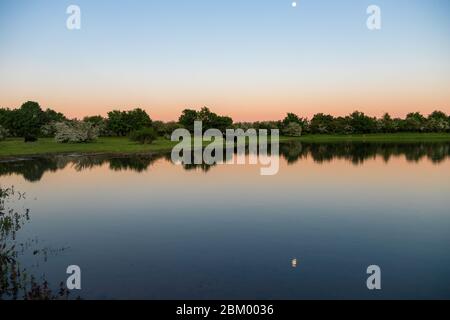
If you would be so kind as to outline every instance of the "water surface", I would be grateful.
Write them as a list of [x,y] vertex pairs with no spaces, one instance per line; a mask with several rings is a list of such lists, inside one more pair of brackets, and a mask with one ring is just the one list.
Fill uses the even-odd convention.
[[[290,143],[281,146],[280,172],[274,176],[260,176],[259,166],[252,165],[180,166],[172,164],[168,155],[138,156],[56,156],[0,162],[0,186],[13,186],[25,194],[19,205],[30,209],[30,221],[19,231],[17,241],[35,240],[33,246],[46,249],[45,257],[24,252],[20,259],[29,270],[55,284],[68,278],[65,272],[68,265],[79,265],[82,270],[82,291],[75,293],[83,298],[120,299],[282,299],[329,298],[450,298],[450,144],[310,144]],[[367,267],[374,264],[382,268],[382,291],[373,292],[366,288]]]

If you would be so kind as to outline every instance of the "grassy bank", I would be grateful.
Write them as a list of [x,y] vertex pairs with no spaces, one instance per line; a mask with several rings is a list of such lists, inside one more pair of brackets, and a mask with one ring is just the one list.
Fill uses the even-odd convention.
[[[50,138],[41,139],[34,143],[24,143],[22,139],[9,139],[0,142],[0,158],[30,155],[55,154],[72,153],[110,153],[114,154],[156,152],[169,151],[176,143],[161,138],[150,145],[143,145],[132,142],[127,138],[115,138],[100,138],[96,142],[85,144],[59,144]],[[324,143],[343,142],[389,142],[393,143],[432,142],[450,142],[450,134],[436,133],[427,133],[423,134],[411,133],[403,133],[399,134],[380,134],[343,136],[337,135],[308,135],[298,138],[281,137],[279,141],[296,141]]]

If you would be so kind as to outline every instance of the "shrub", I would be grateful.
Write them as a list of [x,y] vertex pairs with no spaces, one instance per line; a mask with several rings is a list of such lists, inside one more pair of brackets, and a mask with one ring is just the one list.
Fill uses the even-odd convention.
[[86,143],[94,141],[98,138],[98,129],[90,123],[78,121],[72,122],[64,122],[56,123],[55,126],[56,131],[55,136],[56,142],[61,143]]
[[44,125],[40,128],[40,133],[42,137],[47,137],[45,138],[54,137],[56,133],[56,123],[52,122]]
[[8,130],[4,128],[1,125],[0,127],[0,141],[1,141],[7,138],[9,134]]
[[287,136],[294,137],[300,137],[302,134],[302,128],[300,124],[296,122],[291,122],[287,124],[287,125],[283,130],[283,134]]
[[172,134],[174,130],[181,128],[183,128],[182,125],[176,122],[169,122],[165,123],[161,121],[153,121],[152,125],[152,129],[153,127],[157,134],[157,135],[163,137],[167,139],[170,139]]
[[33,133],[29,133],[25,134],[24,138],[24,142],[26,143],[31,142],[36,142],[38,139],[37,135]]
[[102,137],[107,137],[114,136],[114,133],[108,129],[108,124],[106,119],[101,116],[88,116],[83,119],[84,122],[87,122],[92,124],[92,125],[98,129],[98,135]]
[[143,144],[151,144],[157,138],[157,134],[155,130],[152,128],[146,128],[134,131],[130,134],[130,140]]

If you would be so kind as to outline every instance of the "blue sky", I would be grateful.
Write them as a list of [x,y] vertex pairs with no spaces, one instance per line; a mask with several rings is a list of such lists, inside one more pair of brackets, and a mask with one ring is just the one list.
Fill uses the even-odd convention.
[[[136,105],[154,110],[162,119],[173,118],[182,108],[206,105],[242,119],[275,117],[289,110],[308,115],[314,112],[344,113],[356,108],[375,114],[387,111],[402,113],[408,108],[425,112],[439,108],[449,111],[450,63],[450,2],[446,0],[300,0],[294,9],[290,1],[278,0],[181,1],[95,0],[58,1],[54,0],[0,0],[0,106],[16,106],[25,100],[32,99],[73,115],[103,113],[113,107],[131,107]],[[379,5],[382,11],[382,30],[370,32],[366,27],[366,8],[371,4]],[[82,14],[82,30],[70,31],[66,28],[66,7],[72,3],[80,6]]]

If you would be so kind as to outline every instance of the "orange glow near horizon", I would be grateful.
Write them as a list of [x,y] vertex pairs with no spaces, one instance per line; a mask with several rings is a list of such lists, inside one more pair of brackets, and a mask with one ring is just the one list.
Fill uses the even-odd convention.
[[450,76],[442,70],[426,74],[422,70],[406,71],[402,68],[394,71],[373,72],[371,77],[360,74],[347,75],[341,70],[327,72],[323,70],[311,71],[307,74],[280,72],[276,77],[266,76],[255,71],[234,76],[225,72],[208,82],[197,76],[174,74],[172,79],[169,75],[159,79],[145,72],[132,77],[133,70],[124,70],[122,77],[117,77],[118,71],[107,74],[88,71],[84,76],[63,77],[40,79],[36,73],[25,70],[20,70],[0,87],[0,107],[16,108],[26,101],[37,101],[44,108],[51,108],[62,113],[71,118],[81,118],[85,116],[98,115],[106,116],[107,112],[115,109],[128,110],[138,107],[146,110],[153,120],[175,121],[185,108],[196,109],[206,106],[216,113],[232,117],[236,122],[247,121],[280,120],[290,111],[302,117],[310,118],[317,113],[324,113],[336,116],[345,116],[356,110],[378,117],[387,112],[394,117],[402,117],[411,112],[420,112],[426,116],[437,109],[450,115]]
[[179,99],[171,97],[161,100],[142,97],[116,97],[118,99],[97,97],[72,97],[68,99],[56,96],[49,98],[39,95],[16,95],[20,98],[4,97],[0,100],[0,107],[16,108],[26,101],[37,101],[43,109],[50,108],[63,113],[70,118],[76,118],[81,119],[85,116],[99,115],[106,116],[108,111],[115,110],[128,110],[138,107],[147,111],[153,120],[171,121],[177,120],[182,111],[188,108],[197,110],[204,106],[209,107],[214,112],[232,117],[235,122],[248,121],[280,120],[289,112],[295,113],[302,117],[310,118],[317,113],[331,114],[335,116],[345,116],[356,110],[361,111],[371,116],[381,117],[386,112],[395,117],[403,117],[410,112],[420,112],[426,116],[437,109],[450,115],[450,93],[439,96],[420,95],[416,93],[409,96],[397,96],[386,94],[385,96],[357,95],[348,96],[335,94],[327,96],[326,94],[314,96],[308,94],[301,97],[282,95],[266,95],[260,98],[245,97],[239,100],[239,97],[224,99],[208,96],[204,99],[189,97],[183,102]]

